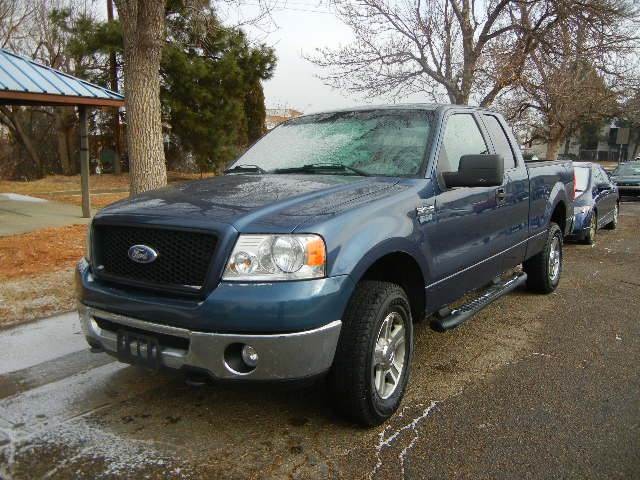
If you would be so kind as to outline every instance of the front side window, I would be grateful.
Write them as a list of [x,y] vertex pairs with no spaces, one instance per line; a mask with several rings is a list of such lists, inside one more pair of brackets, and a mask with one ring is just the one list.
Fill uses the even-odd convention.
[[495,153],[502,156],[504,160],[504,170],[515,168],[515,157],[507,136],[497,117],[490,115],[482,115],[486,126],[494,145]]
[[438,173],[449,172],[457,172],[461,156],[465,155],[478,154],[488,154],[488,149],[486,143],[472,114],[454,114],[448,119],[443,140],[439,152],[437,169]]
[[427,110],[378,109],[380,110],[340,112],[310,115],[291,120],[277,127],[266,135],[235,162],[232,168],[244,166],[257,167],[269,173],[308,173],[320,171],[326,174],[329,166],[345,168],[330,170],[335,173],[347,174],[359,171],[363,174],[385,176],[413,176],[419,173],[425,156],[432,120],[432,112]]

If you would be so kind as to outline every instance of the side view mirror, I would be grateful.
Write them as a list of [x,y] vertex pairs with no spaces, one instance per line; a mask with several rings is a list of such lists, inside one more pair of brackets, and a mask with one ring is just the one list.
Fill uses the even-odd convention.
[[465,155],[460,158],[459,166],[457,172],[447,172],[443,173],[443,178],[447,188],[458,187],[485,187],[498,186],[502,185],[504,176],[504,161],[502,155],[487,155],[477,154],[475,155]]

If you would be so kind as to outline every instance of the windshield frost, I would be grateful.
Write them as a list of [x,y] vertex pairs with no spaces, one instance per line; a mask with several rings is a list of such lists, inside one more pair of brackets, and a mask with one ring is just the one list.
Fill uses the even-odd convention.
[[[410,176],[418,173],[424,157],[430,126],[431,112],[422,110],[375,110],[371,111],[341,112],[326,114],[311,115],[292,120],[276,128],[260,140],[239,159],[233,166],[247,165],[256,166],[268,171],[293,168],[316,164],[337,164],[355,168],[372,175],[395,176]],[[345,170],[341,174],[350,174]]]

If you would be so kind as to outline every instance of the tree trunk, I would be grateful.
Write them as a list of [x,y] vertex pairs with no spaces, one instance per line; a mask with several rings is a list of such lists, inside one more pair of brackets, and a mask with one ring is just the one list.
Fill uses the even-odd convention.
[[23,126],[18,114],[20,107],[15,107],[10,108],[6,106],[0,106],[0,113],[2,113],[0,119],[5,126],[7,126],[14,136],[17,141],[22,144],[37,170],[38,177],[41,178],[45,174],[43,167],[42,162],[33,142]]
[[123,28],[124,44],[124,72],[125,102],[127,117],[127,137],[130,166],[130,191],[132,195],[166,185],[167,178],[163,144],[160,97],[160,63],[165,34],[165,0],[115,0]]
[[561,139],[559,138],[550,138],[547,144],[546,160],[556,160],[559,151]]
[[74,171],[71,159],[68,142],[68,131],[69,127],[66,120],[65,109],[59,108],[54,111],[56,127],[56,135],[58,155],[62,172],[65,175],[73,175]]
[[[113,115],[113,137],[114,147],[113,172],[116,176],[121,174],[121,168],[120,155],[121,151],[120,146],[120,121],[119,110],[116,108]],[[114,50],[112,49],[109,54],[110,87],[113,92],[118,92],[118,81],[117,74],[118,68],[116,54]],[[114,21],[113,6],[113,0],[107,0],[107,18],[109,22]]]

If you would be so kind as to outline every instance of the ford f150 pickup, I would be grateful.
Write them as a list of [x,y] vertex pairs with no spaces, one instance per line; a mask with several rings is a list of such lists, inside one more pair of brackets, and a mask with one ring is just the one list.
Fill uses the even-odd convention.
[[[172,368],[228,380],[297,380],[324,377],[337,411],[364,425],[380,424],[397,410],[407,384],[412,359],[414,323],[428,317],[434,329],[443,331],[457,326],[493,300],[521,285],[542,293],[554,291],[561,277],[563,236],[572,230],[574,170],[570,161],[525,163],[512,133],[500,115],[483,109],[446,105],[400,105],[306,115],[277,126],[241,156],[221,176],[140,194],[106,207],[95,216],[89,230],[87,254],[76,270],[77,296],[84,334],[94,351],[105,351],[123,361],[155,368]],[[456,308],[450,306],[468,292],[473,299]]]

